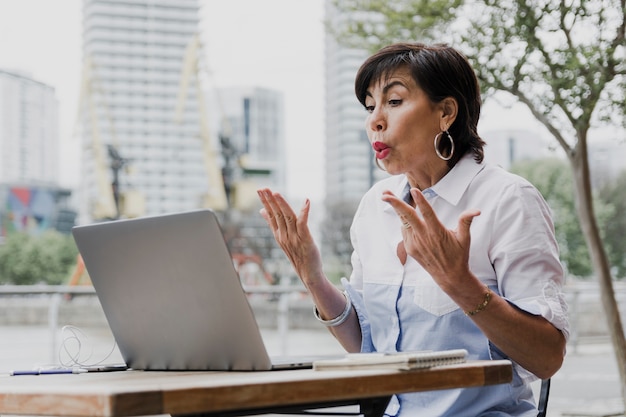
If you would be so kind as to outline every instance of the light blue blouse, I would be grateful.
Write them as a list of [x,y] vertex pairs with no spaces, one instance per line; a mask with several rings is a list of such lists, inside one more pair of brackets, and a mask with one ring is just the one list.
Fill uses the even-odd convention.
[[[541,315],[551,322],[568,337],[567,308],[562,291],[563,275],[549,209],[538,191],[525,180],[498,167],[476,163],[471,156],[465,156],[441,181],[423,192],[444,225],[452,229],[456,228],[460,213],[467,209],[478,209],[482,212],[471,224],[470,268],[479,279],[514,305],[533,314]],[[465,349],[469,352],[468,359],[509,359],[491,344],[480,330],[436,284],[421,266],[410,257],[402,264],[395,249],[402,238],[400,221],[391,206],[381,200],[382,192],[389,189],[399,196],[407,189],[407,179],[403,176],[394,176],[375,184],[364,196],[355,215],[351,230],[353,271],[349,280],[344,280],[343,284],[358,314],[363,336],[361,351],[395,352],[399,351]],[[515,363],[513,383],[494,386],[404,394],[394,397],[387,410],[389,416],[536,416],[537,410],[529,383],[537,378]]]

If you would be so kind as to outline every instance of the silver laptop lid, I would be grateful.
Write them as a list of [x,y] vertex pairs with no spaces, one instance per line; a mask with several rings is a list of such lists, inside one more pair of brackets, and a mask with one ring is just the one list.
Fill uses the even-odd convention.
[[197,210],[187,212],[100,223],[73,227],[73,235],[122,356],[130,368],[148,370],[269,370],[271,366],[258,326],[235,269],[215,213],[210,210]]

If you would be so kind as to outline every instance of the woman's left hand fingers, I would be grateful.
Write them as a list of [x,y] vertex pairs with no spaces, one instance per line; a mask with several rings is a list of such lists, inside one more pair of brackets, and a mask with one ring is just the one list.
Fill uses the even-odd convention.
[[410,192],[414,202],[416,203],[416,207],[421,214],[424,223],[435,226],[445,227],[439,220],[432,207],[421,192],[416,188],[412,188]]
[[[384,191],[382,199],[392,206],[401,220],[404,229],[408,229],[412,227],[418,229],[424,227],[423,220],[420,219],[415,209],[407,203],[393,194],[391,191]],[[418,190],[418,192],[423,202],[430,208],[430,206]],[[432,209],[430,209],[430,218],[434,218],[438,223],[438,220],[432,211]]]
[[414,208],[388,191],[384,192],[382,199],[392,205],[402,222],[402,233],[407,253],[414,258],[433,275],[444,276],[449,269],[458,269],[460,263],[466,263],[469,255],[470,239],[470,226],[474,217],[481,213],[477,210],[464,211],[460,216],[457,230],[450,230],[442,223],[425,197],[418,189],[410,189],[417,208]]

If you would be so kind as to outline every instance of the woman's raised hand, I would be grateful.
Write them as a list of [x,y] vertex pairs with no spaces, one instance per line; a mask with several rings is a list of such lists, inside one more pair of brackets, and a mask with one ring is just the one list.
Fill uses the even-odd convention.
[[272,231],[275,239],[290,261],[304,284],[308,287],[316,277],[322,276],[322,269],[321,256],[308,227],[308,218],[310,207],[310,202],[307,198],[297,217],[291,207],[280,193],[276,193],[267,188],[256,191],[264,207],[260,210],[261,216],[265,219]]

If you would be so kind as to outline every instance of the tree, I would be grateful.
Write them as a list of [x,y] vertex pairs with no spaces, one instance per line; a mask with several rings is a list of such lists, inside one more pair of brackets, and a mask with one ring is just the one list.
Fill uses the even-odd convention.
[[339,43],[349,47],[372,50],[394,41],[419,40],[427,42],[447,41],[463,51],[473,64],[486,97],[498,92],[512,96],[527,107],[535,118],[544,126],[565,152],[573,175],[577,213],[599,285],[622,383],[622,396],[626,410],[626,341],[615,296],[607,252],[603,245],[593,203],[588,156],[588,139],[592,128],[604,124],[626,128],[626,0],[573,0],[568,2],[553,0],[441,0],[437,1],[409,0],[334,0],[334,7],[351,17],[331,30]]
[[4,244],[0,248],[0,283],[28,285],[43,283],[55,285],[64,283],[68,280],[78,252],[71,236],[50,230],[38,236],[32,236],[27,233],[19,232],[12,233],[8,235]]

